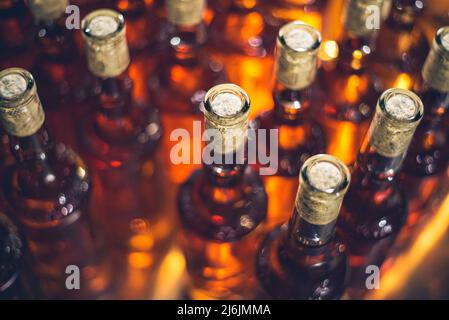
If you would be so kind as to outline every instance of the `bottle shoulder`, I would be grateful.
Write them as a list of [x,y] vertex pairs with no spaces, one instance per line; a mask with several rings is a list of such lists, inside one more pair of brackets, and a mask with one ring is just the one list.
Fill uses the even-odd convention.
[[205,173],[203,169],[197,169],[192,175],[180,188],[178,196],[178,209],[182,225],[187,230],[209,240],[220,242],[230,242],[237,241],[249,234],[262,224],[266,217],[267,205],[267,197],[263,183],[252,169],[249,166],[244,173],[238,189],[223,191],[231,193],[234,192],[238,193],[235,199],[229,202],[223,203],[212,199],[203,188],[207,183]]

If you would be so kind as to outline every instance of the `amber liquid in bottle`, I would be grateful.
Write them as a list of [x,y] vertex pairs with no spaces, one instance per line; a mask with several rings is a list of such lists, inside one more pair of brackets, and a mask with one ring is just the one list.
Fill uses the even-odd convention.
[[[276,54],[275,77],[276,78],[273,92],[274,106],[272,110],[265,112],[254,120],[252,124],[253,128],[266,130],[267,139],[258,142],[259,153],[266,154],[277,151],[277,168],[266,168],[270,172],[264,178],[265,186],[270,199],[268,211],[267,224],[268,228],[287,221],[292,211],[298,185],[297,178],[300,168],[306,159],[312,155],[322,153],[325,147],[324,134],[320,126],[310,118],[310,112],[314,95],[313,82],[316,71],[317,52],[321,42],[321,37],[318,31],[312,27],[297,21],[283,26],[279,32]],[[277,130],[278,138],[276,149],[271,150],[270,141],[270,130]]]
[[[33,271],[37,278],[44,298],[65,299],[98,298],[106,293],[110,282],[109,270],[102,257],[96,232],[89,227],[87,207],[91,187],[89,172],[81,159],[70,149],[62,144],[54,144],[43,124],[44,116],[40,102],[36,92],[36,86],[31,74],[20,68],[11,68],[3,71],[0,77],[0,86],[2,115],[1,120],[10,137],[11,150],[16,160],[16,165],[5,180],[5,190],[9,201],[21,224],[28,242],[29,254]],[[71,265],[78,267],[80,272],[80,290],[68,290],[66,286],[66,268]],[[25,110],[27,117],[21,116]]]
[[390,89],[382,94],[377,105],[376,112],[368,133],[365,138],[353,169],[351,185],[343,203],[339,224],[340,235],[349,245],[351,276],[348,292],[352,298],[362,298],[366,291],[365,282],[367,276],[365,272],[366,266],[373,265],[380,268],[391,246],[406,220],[408,212],[408,200],[398,182],[398,174],[409,145],[416,128],[423,116],[423,106],[419,98],[411,92],[403,89]]
[[[172,231],[170,217],[162,208],[165,194],[164,184],[156,181],[163,181],[160,166],[154,156],[154,152],[162,133],[157,111],[149,106],[135,102],[132,96],[132,81],[129,76],[129,62],[123,16],[114,10],[95,10],[83,20],[83,35],[88,49],[99,48],[93,56],[88,52],[90,70],[96,77],[95,88],[96,96],[92,106],[92,111],[88,114],[82,130],[85,154],[94,175],[95,188],[93,193],[95,218],[96,225],[105,233],[107,244],[113,259],[117,278],[119,298],[145,298],[149,291],[151,280],[151,271],[163,254],[169,242]],[[104,61],[109,68],[97,69],[94,61]],[[109,59],[104,50],[109,50],[108,55],[114,54],[113,59],[117,64],[108,64]]]
[[[168,23],[165,28],[167,45],[160,64],[149,83],[152,102],[161,112],[164,129],[167,133],[164,138],[164,146],[165,162],[168,169],[170,181],[180,183],[186,180],[190,174],[199,164],[189,163],[174,165],[170,158],[170,151],[177,143],[186,143],[185,147],[190,150],[190,154],[195,151],[190,146],[200,141],[194,141],[194,122],[199,123],[202,119],[200,111],[200,107],[207,89],[214,85],[224,82],[225,78],[222,65],[217,61],[211,58],[205,50],[205,45],[208,37],[203,15],[205,4],[204,0],[179,1],[172,0],[167,1]],[[187,130],[190,138],[183,142],[171,139],[170,136],[173,131],[181,128]]]
[[257,275],[263,290],[260,297],[278,299],[337,299],[341,297],[344,291],[348,275],[348,260],[345,245],[335,237],[335,226],[341,203],[348,187],[350,178],[349,171],[345,165],[336,158],[326,155],[317,155],[309,158],[301,168],[298,195],[295,201],[295,208],[288,224],[283,225],[272,231],[267,237],[260,248],[257,263]]
[[[445,175],[449,160],[449,132],[447,128],[449,104],[449,75],[448,71],[449,55],[449,28],[445,27],[439,30],[436,35],[431,53],[428,56],[422,71],[422,77],[415,87],[421,98],[426,109],[426,113],[414,136],[404,163],[404,183],[408,186],[406,190],[409,197],[411,214],[419,216],[419,212],[429,205],[438,187]],[[415,223],[418,219],[414,219],[411,223]]]
[[421,17],[424,6],[422,1],[404,0],[392,1],[392,5],[390,13],[388,17],[384,22],[377,38],[376,49],[373,59],[373,67],[380,90],[385,90],[389,88],[395,88],[412,89],[415,83],[420,77],[420,71],[429,49],[428,43],[423,31],[418,23],[418,19]]
[[77,46],[75,38],[75,30],[71,30],[66,27],[66,19],[65,8],[69,4],[67,0],[59,0],[51,6],[44,6],[39,2],[32,0],[28,3],[30,11],[36,21],[35,30],[35,39],[38,52],[32,71],[39,85],[39,94],[46,103],[46,117],[48,127],[55,139],[79,151],[77,127],[84,110],[83,103],[92,93],[89,89],[91,79],[87,75],[87,67]]
[[327,153],[336,156],[347,164],[354,162],[356,155],[369,124],[373,111],[373,106],[379,94],[375,88],[370,74],[367,69],[369,56],[373,53],[376,31],[366,28],[365,10],[368,5],[376,5],[380,8],[383,1],[357,0],[346,0],[345,29],[342,40],[338,43],[339,53],[337,60],[323,65],[318,74],[318,81],[322,90],[320,102],[321,106],[316,111],[316,118],[323,126],[325,131],[327,144]]
[[[178,198],[178,206],[182,230],[180,242],[186,258],[187,268],[191,281],[189,296],[194,299],[239,299],[252,297],[254,282],[254,260],[262,223],[266,214],[267,199],[263,184],[254,170],[246,164],[246,150],[242,151],[246,144],[245,134],[234,135],[236,129],[246,131],[249,108],[249,99],[245,92],[236,86],[227,84],[214,87],[207,94],[205,100],[205,116],[206,128],[219,129],[225,146],[225,152],[220,151],[221,145],[217,147],[216,142],[212,142],[214,155],[219,157],[220,161],[203,164],[203,168],[196,170],[180,188]],[[238,142],[230,148],[226,143],[234,137]],[[233,161],[224,162],[225,157],[231,155]],[[226,110],[232,110],[225,116]],[[231,94],[233,99],[227,100]]]
[[258,10],[259,1],[249,0],[232,0],[227,2],[226,10],[215,15],[210,27],[210,50],[214,56],[224,65],[227,76],[230,82],[237,84],[246,90],[251,97],[252,101],[252,108],[250,117],[252,118],[264,111],[268,110],[272,107],[271,86],[271,73],[273,62],[272,56],[268,54],[267,46],[263,41],[263,35],[265,26],[262,14]]

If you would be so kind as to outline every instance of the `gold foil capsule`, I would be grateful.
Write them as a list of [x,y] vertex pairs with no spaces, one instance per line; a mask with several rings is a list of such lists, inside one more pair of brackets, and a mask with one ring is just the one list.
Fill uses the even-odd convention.
[[433,44],[422,69],[422,77],[430,87],[441,92],[449,92],[449,26],[445,26],[438,30],[434,39]]

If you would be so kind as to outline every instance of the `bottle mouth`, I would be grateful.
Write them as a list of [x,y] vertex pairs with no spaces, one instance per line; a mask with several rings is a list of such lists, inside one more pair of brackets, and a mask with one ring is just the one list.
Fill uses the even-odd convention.
[[300,185],[302,188],[307,187],[316,193],[324,195],[334,195],[338,197],[344,195],[350,184],[350,173],[348,167],[341,161],[337,158],[326,154],[321,154],[310,157],[308,160],[306,160],[300,171]]
[[424,112],[424,107],[420,98],[414,93],[405,89],[393,88],[384,92],[379,99],[378,104],[380,111],[386,118],[397,123],[410,124],[419,123],[423,116]]
[[287,24],[280,28],[277,39],[278,39],[278,45],[279,45],[293,53],[305,53],[310,52],[312,53],[317,51],[321,44],[321,35],[318,30],[311,26],[301,21],[294,21]]
[[32,93],[36,91],[36,87],[34,79],[30,72],[24,69],[20,68],[8,68],[0,72],[0,107],[13,107],[17,105],[21,104],[28,100],[34,94]]
[[224,125],[232,125],[247,120],[249,114],[250,104],[250,100],[248,94],[243,89],[236,85],[232,84],[223,84],[212,87],[206,94],[204,100],[205,117],[214,123],[218,123]]
[[113,39],[123,31],[125,27],[125,21],[123,15],[116,11],[109,9],[100,9],[92,12],[85,17],[82,21],[82,32],[85,37],[97,41],[107,41]]

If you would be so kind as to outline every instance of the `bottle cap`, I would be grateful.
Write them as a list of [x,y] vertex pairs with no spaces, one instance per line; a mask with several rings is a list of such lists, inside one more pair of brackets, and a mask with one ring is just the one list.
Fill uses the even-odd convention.
[[52,21],[57,19],[63,15],[66,9],[69,4],[69,0],[28,0],[28,5],[32,14],[37,20],[44,21]]
[[438,30],[434,39],[432,47],[427,57],[422,70],[422,77],[430,87],[441,92],[449,92],[449,26],[445,26]]
[[203,18],[203,13],[205,6],[205,0],[166,0],[167,9],[168,15],[168,20],[172,23],[176,25],[183,26],[190,26],[195,25],[201,22]]
[[6,132],[14,136],[21,137],[30,136],[39,130],[45,119],[45,115],[36,89],[36,85],[33,77],[28,71],[21,68],[9,68],[0,72],[0,120]]
[[357,36],[366,37],[371,35],[377,32],[376,26],[380,24],[382,17],[382,13],[385,9],[384,4],[384,0],[346,0],[346,5],[344,17],[344,23],[347,31]]
[[92,12],[85,17],[82,21],[82,32],[85,43],[88,65],[91,72],[98,77],[105,78],[116,77],[126,70],[130,62],[129,52],[126,37],[126,32],[125,23],[123,15],[113,10],[105,9],[100,9]]

